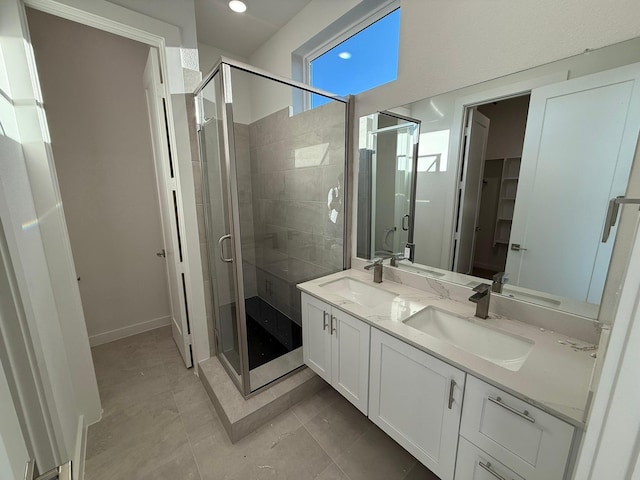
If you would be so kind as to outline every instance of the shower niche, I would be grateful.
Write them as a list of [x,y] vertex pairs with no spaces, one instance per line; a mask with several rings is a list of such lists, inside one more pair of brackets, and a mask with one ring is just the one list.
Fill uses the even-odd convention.
[[213,301],[214,335],[217,356],[242,394],[249,396],[303,366],[300,293],[295,287],[298,283],[343,270],[346,264],[344,220],[345,216],[348,100],[294,82],[274,77],[243,64],[222,59],[196,91],[200,156],[202,166],[208,264]]

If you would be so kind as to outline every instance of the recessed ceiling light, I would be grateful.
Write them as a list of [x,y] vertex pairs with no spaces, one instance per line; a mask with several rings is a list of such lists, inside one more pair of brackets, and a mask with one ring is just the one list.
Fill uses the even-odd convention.
[[228,4],[230,9],[237,13],[243,13],[247,10],[247,6],[246,5],[243,1],[239,0],[230,0]]
[[350,59],[352,56],[350,52],[345,51],[338,54],[339,58],[346,60]]

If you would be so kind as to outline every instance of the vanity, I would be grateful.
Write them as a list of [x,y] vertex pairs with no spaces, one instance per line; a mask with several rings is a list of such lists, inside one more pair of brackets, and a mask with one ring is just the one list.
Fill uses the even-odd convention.
[[[576,447],[582,434],[594,362],[592,345],[536,326],[491,313],[486,320],[474,318],[475,306],[470,302],[429,288],[419,289],[386,279],[380,284],[374,284],[370,274],[354,268],[301,284],[304,362],[378,426],[443,480],[498,479],[552,480],[569,478]],[[401,280],[399,274],[389,271],[394,280]]]

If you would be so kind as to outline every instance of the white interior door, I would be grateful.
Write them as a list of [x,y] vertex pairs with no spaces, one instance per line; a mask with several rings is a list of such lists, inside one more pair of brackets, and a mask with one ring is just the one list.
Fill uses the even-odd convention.
[[[593,303],[600,303],[613,246],[615,234],[604,244],[600,242],[609,199],[625,193],[640,126],[640,63],[532,90],[522,158],[522,162],[506,269],[513,284]],[[513,244],[519,244],[522,250],[513,250]]]
[[475,242],[475,235],[478,218],[482,189],[481,189],[485,157],[489,132],[490,120],[474,108],[469,110],[467,128],[465,133],[466,139],[464,158],[464,175],[462,181],[462,192],[458,218],[457,243],[454,264],[455,271],[463,273],[471,273],[473,265],[473,257]]
[[193,366],[189,322],[185,296],[185,287],[184,260],[180,235],[178,215],[178,200],[176,171],[170,149],[166,119],[165,89],[160,79],[160,71],[157,51],[151,47],[143,76],[149,115],[161,214],[164,243],[164,260],[166,264],[172,323],[173,337],[187,367]]

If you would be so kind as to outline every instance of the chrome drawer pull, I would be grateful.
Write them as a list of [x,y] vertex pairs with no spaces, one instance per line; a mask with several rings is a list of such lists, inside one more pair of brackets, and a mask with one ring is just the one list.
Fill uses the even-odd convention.
[[327,329],[328,325],[327,318],[328,313],[325,311],[323,311],[323,331]]
[[[335,331],[336,333],[336,338],[337,336],[337,319],[335,316],[331,315],[331,328],[330,333],[332,336]],[[336,327],[334,327],[334,320],[336,320]]]
[[456,384],[455,380],[451,379],[448,404],[448,409],[452,410],[452,406],[454,401],[454,389],[456,385]]
[[499,480],[507,480],[506,478],[500,475],[491,468],[491,464],[492,463],[488,462],[486,464],[481,461],[480,460],[479,465],[479,466]]
[[522,418],[534,424],[536,420],[529,416],[529,413],[526,409],[523,413],[517,410],[502,402],[502,400],[500,396],[494,398],[489,395],[488,400],[521,417]]

